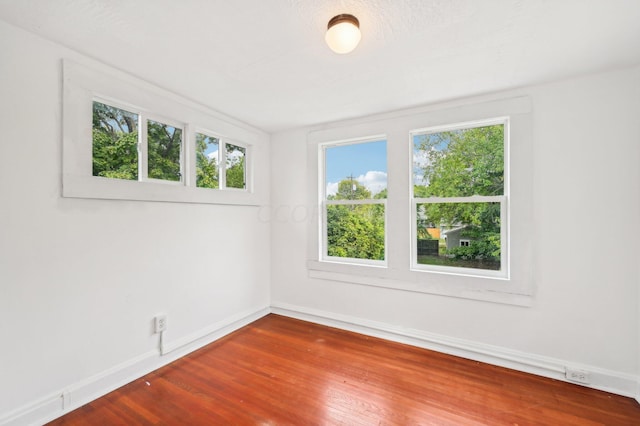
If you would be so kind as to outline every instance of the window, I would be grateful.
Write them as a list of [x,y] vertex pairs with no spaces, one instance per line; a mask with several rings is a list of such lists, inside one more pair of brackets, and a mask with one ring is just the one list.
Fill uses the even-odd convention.
[[225,152],[226,159],[225,163],[226,167],[226,187],[229,188],[244,189],[246,186],[246,172],[245,165],[246,149],[232,144],[227,143]]
[[[519,97],[440,104],[321,126],[307,133],[309,174],[308,179],[308,205],[317,205],[320,219],[308,221],[308,276],[316,279],[526,306],[531,304],[534,290],[531,234],[533,230],[533,126],[530,97]],[[384,257],[354,254],[358,245],[376,234],[361,226],[359,232],[351,232],[337,220],[347,218],[354,226],[359,223],[354,214],[360,206],[383,208],[384,232]],[[360,186],[377,177],[384,177],[385,185],[379,196],[357,198]],[[386,163],[380,166],[376,164],[375,142],[385,142]],[[343,168],[333,175],[332,169],[341,164]],[[386,135],[363,139],[361,135]]]
[[258,206],[268,202],[268,161],[253,162],[254,153],[261,159],[268,158],[269,135],[228,117],[130,76],[102,66],[88,67],[63,59],[63,135],[62,192],[63,197],[242,205]]
[[93,108],[92,154],[93,176],[129,180],[138,180],[153,179],[161,181],[182,182],[182,163],[183,129],[175,125],[171,125],[158,121],[146,119],[146,138],[139,131],[141,119],[141,114],[135,113],[98,101],[93,101]]
[[[421,130],[412,132],[413,156],[413,195],[412,222],[414,226],[414,269],[469,273],[470,269],[489,276],[499,273],[504,275],[507,268],[505,255],[507,251],[506,224],[505,145],[508,138],[508,123],[505,119],[491,122],[464,124],[453,127]],[[424,241],[432,241],[432,250],[428,253],[418,248],[429,244]]]
[[219,188],[219,173],[220,155],[219,148],[220,146],[219,139],[202,133],[196,133],[196,186],[202,188],[210,188],[214,189]]
[[[135,113],[97,101],[93,101],[93,147],[92,154],[93,176],[129,180],[149,180],[163,182],[183,182],[183,128],[177,124],[171,125],[159,120],[145,119],[144,133],[138,132],[144,113]],[[215,189],[222,188],[247,189],[247,178],[246,164],[247,148],[231,143],[221,143],[220,138],[196,131],[195,139],[196,187]],[[220,178],[221,172],[225,179],[221,185]],[[220,146],[224,146],[224,150],[220,153]],[[225,160],[221,163],[222,156]]]
[[247,148],[229,143],[223,143],[219,137],[215,137],[204,133],[197,132],[195,148],[196,152],[196,186],[202,188],[243,189],[247,188],[246,180],[247,174],[246,166]]
[[322,203],[323,256],[326,260],[381,264],[386,259],[385,227],[387,187],[386,140],[372,140],[355,142],[322,145],[324,164],[324,191]]
[[140,126],[138,114],[104,104],[100,102],[94,101],[93,106],[92,156],[93,160],[93,176],[131,180],[138,180],[139,163],[138,154],[138,130]]
[[[147,168],[146,172],[149,179],[155,179],[165,181],[180,182],[182,179],[182,163],[181,159],[182,145],[182,129],[174,126],[157,121],[147,120],[147,139],[146,150]],[[143,153],[145,145],[143,143]]]

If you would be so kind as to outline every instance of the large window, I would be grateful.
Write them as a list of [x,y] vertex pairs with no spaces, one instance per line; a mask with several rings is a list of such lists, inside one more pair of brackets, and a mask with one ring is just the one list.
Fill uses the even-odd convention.
[[372,140],[345,143],[329,144],[322,146],[324,162],[324,191],[322,204],[323,256],[327,260],[381,264],[386,260],[385,228],[387,185],[386,140]]
[[[474,102],[445,104],[327,125],[312,131],[307,134],[309,171],[308,183],[309,205],[318,205],[319,220],[309,221],[308,268],[310,278],[519,305],[530,305],[534,288],[531,233],[533,229],[533,129],[530,97],[524,96]],[[379,178],[385,183],[380,187],[371,186]],[[384,245],[384,252],[369,250]],[[363,135],[386,135],[378,137],[359,138]],[[377,158],[386,158],[381,166]]]
[[412,132],[413,160],[413,197],[412,212],[414,269],[468,273],[505,276],[507,268],[506,255],[508,251],[506,234],[507,224],[507,196],[505,176],[505,147],[508,136],[508,123],[505,119],[489,122],[465,124],[447,128],[426,129]]

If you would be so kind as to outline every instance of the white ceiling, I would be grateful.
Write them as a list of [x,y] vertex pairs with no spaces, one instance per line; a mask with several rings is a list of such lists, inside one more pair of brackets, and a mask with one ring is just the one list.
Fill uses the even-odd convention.
[[[0,0],[0,19],[43,36],[269,132],[359,116],[542,82],[569,76],[640,63],[640,0]],[[336,55],[323,43],[327,21],[338,13],[352,13],[361,20],[362,44],[350,55]]]

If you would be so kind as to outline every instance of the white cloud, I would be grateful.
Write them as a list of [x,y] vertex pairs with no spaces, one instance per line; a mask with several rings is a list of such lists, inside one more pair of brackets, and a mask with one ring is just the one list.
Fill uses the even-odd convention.
[[226,162],[227,160],[227,167],[229,167],[239,163],[244,156],[244,152],[238,149],[236,150],[227,151]]
[[429,152],[424,150],[414,150],[413,155],[413,160],[414,166],[421,167],[419,168],[424,168],[430,164],[429,157]]
[[429,152],[424,150],[414,150],[413,155],[413,179],[414,185],[426,185],[427,183],[424,177],[424,169],[430,165]]
[[357,182],[358,182],[364,186],[374,195],[380,192],[387,187],[387,173],[380,171],[368,171],[363,175],[361,175],[356,178]]
[[218,150],[217,150],[207,153],[207,156],[209,160],[212,159],[218,159]]
[[[364,174],[353,178],[354,180],[365,187],[374,195],[387,188],[387,173],[379,171],[369,171]],[[326,191],[327,195],[334,195],[338,192],[339,182],[330,182],[327,184]]]
[[327,185],[326,191],[327,195],[334,195],[336,194],[338,190],[339,182],[329,182]]

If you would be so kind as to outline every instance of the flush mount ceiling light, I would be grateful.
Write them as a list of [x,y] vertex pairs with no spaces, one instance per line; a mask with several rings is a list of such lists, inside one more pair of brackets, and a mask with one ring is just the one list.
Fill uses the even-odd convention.
[[361,36],[358,19],[354,16],[349,14],[341,14],[333,17],[328,23],[328,28],[325,36],[325,40],[330,48],[336,53],[343,54],[351,52],[358,44],[360,42]]

